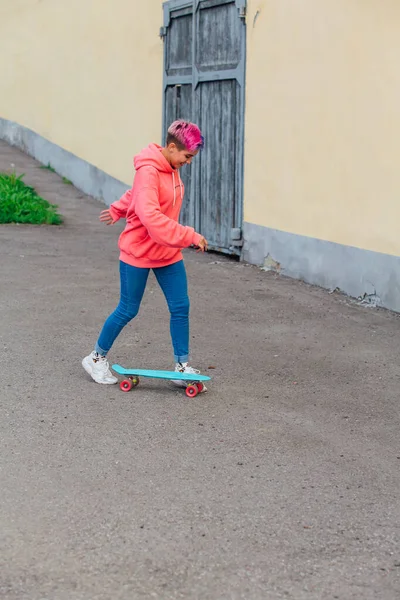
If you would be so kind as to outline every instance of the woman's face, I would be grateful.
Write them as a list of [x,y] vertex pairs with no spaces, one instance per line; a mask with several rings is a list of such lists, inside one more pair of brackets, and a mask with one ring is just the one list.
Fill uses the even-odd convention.
[[191,164],[193,157],[197,155],[199,151],[198,150],[193,152],[186,150],[188,149],[180,150],[174,143],[170,143],[166,148],[168,155],[168,159],[171,165],[175,169],[179,169],[186,164]]

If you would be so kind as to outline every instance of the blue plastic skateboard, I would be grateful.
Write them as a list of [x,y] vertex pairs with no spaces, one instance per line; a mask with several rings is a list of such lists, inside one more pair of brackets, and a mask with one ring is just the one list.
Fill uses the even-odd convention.
[[125,392],[129,392],[133,388],[138,386],[140,381],[139,377],[143,377],[170,380],[179,380],[187,382],[186,391],[186,395],[191,398],[193,398],[204,389],[203,382],[211,380],[210,376],[190,374],[190,379],[188,379],[188,374],[181,373],[173,371],[149,370],[133,369],[126,369],[115,363],[111,368],[117,373],[126,377],[120,384],[120,389]]

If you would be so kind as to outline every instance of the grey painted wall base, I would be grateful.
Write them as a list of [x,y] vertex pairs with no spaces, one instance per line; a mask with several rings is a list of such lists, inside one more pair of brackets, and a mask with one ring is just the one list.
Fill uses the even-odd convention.
[[0,118],[0,138],[12,145],[17,147],[36,159],[43,164],[51,164],[58,174],[67,178],[81,191],[103,201],[109,205],[123,194],[130,187],[92,165],[44,138],[38,134],[14,122]]
[[400,257],[369,251],[272,229],[245,222],[243,230],[244,238],[243,259],[251,263],[263,266],[268,270],[273,270],[294,278],[329,289],[339,288],[350,296],[371,298],[378,305],[400,312]]

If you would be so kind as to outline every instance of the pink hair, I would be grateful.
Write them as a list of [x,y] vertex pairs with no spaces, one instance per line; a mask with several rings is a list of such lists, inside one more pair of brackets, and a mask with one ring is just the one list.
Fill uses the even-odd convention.
[[171,142],[170,137],[174,138],[183,148],[181,149],[186,149],[190,152],[194,152],[204,147],[204,139],[199,128],[196,124],[182,120],[177,120],[171,124],[168,130],[167,144]]

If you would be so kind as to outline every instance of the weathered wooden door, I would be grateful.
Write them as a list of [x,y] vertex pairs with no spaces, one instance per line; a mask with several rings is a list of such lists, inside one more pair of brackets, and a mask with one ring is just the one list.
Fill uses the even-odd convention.
[[181,174],[186,186],[185,202],[182,214],[182,222],[194,227],[208,239],[211,248],[230,254],[240,254],[243,211],[244,84],[245,80],[245,16],[246,0],[172,0],[164,4],[164,26],[160,32],[165,41],[164,58],[164,137],[169,124],[177,118],[189,119],[199,125],[205,137],[205,147],[191,165],[183,167]]

